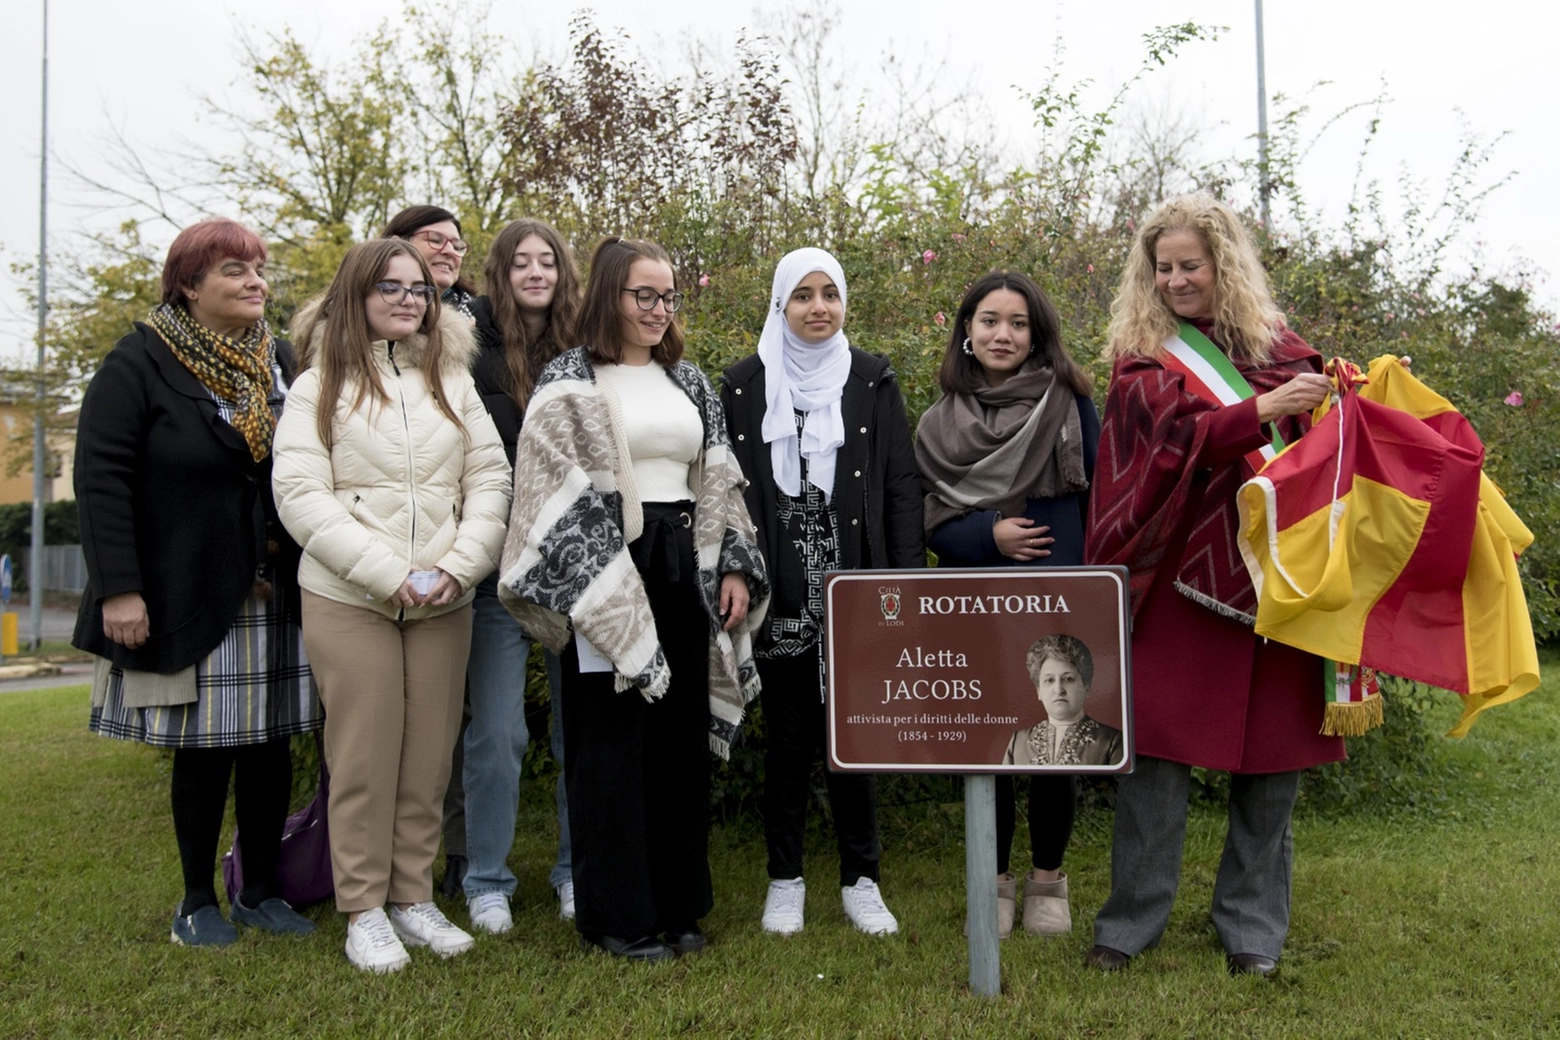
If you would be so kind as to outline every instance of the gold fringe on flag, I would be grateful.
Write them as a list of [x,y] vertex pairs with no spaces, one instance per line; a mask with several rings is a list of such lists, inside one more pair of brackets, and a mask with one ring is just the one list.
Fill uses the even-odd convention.
[[1345,703],[1331,702],[1326,705],[1321,733],[1330,736],[1356,737],[1364,735],[1370,730],[1384,724],[1384,701],[1379,693],[1369,694],[1364,701]]

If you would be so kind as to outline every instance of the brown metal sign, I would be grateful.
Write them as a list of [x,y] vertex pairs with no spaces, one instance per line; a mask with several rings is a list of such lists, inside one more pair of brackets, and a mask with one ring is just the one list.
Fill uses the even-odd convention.
[[1132,749],[1127,571],[1117,567],[900,570],[833,573],[826,578],[825,647],[827,653],[829,765],[840,771],[991,773],[1130,773]]

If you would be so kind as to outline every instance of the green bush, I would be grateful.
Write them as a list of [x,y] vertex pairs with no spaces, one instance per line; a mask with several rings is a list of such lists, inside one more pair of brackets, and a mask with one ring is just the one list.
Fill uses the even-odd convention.
[[1445,766],[1437,752],[1437,741],[1425,719],[1436,697],[1451,697],[1422,684],[1382,675],[1382,692],[1385,703],[1384,724],[1362,737],[1348,739],[1348,760],[1306,770],[1301,789],[1301,806],[1321,814],[1367,811],[1389,813],[1405,809],[1431,808],[1444,797],[1442,789],[1430,782]]

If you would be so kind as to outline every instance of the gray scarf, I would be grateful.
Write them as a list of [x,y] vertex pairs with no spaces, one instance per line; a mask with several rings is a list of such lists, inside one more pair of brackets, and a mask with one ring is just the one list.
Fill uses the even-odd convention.
[[997,387],[982,387],[971,394],[946,394],[923,415],[917,431],[916,456],[926,485],[925,528],[928,534],[947,522],[979,509],[995,509],[1004,517],[1022,515],[1029,498],[1055,498],[1088,488],[1082,451],[1081,425],[1074,397],[1067,386],[1056,381],[1050,365],[1026,366]]

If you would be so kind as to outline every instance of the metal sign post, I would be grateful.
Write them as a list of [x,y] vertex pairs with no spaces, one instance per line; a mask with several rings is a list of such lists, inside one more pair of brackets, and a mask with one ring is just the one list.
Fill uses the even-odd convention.
[[971,990],[979,996],[996,997],[1000,995],[1000,964],[997,909],[995,798],[995,777],[991,774],[974,774],[965,776],[965,804],[967,916]]

